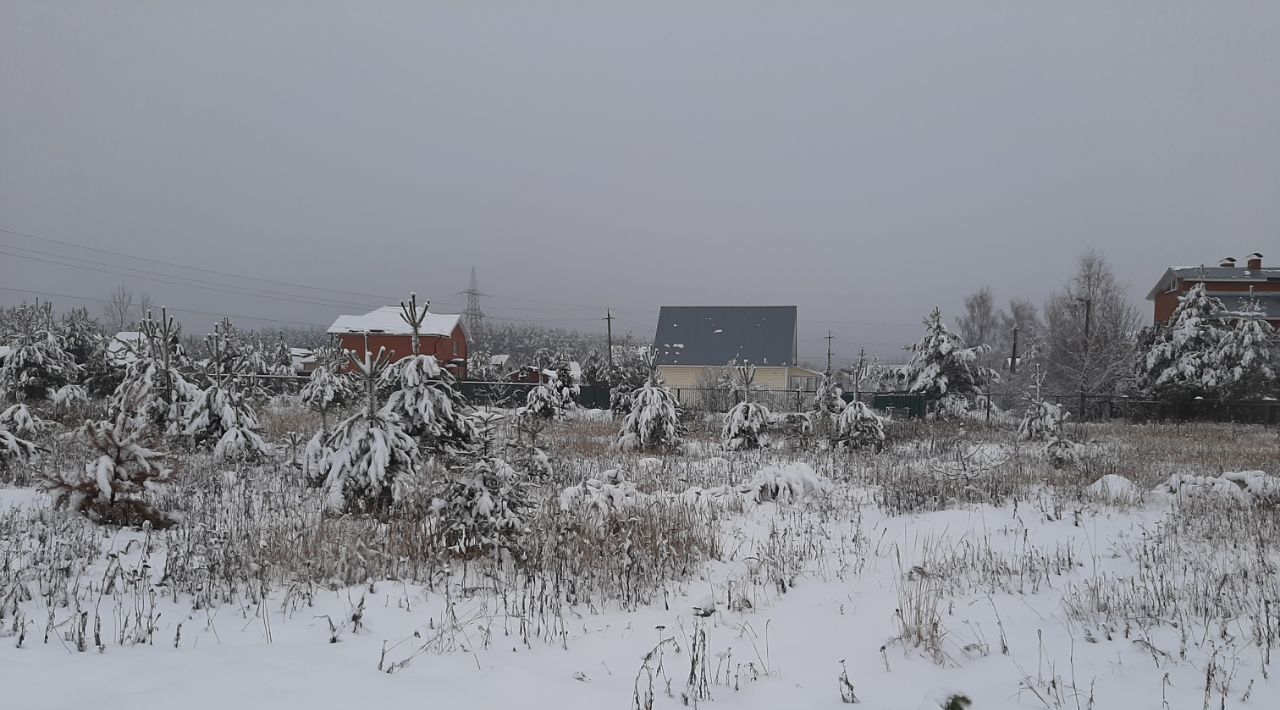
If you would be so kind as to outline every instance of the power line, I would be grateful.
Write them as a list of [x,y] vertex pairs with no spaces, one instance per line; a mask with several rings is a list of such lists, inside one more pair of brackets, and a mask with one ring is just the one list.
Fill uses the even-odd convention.
[[[157,276],[148,276],[129,273],[108,268],[82,265],[70,263],[5,251],[0,247],[0,255],[4,255],[71,268],[157,282],[172,285],[243,296],[250,296],[266,299],[292,302],[330,307],[336,307],[348,305],[357,305],[367,309],[368,305],[359,304],[328,302],[309,300],[304,297],[287,297],[275,296],[238,290],[175,281]],[[183,278],[174,274],[171,278]],[[116,266],[116,269],[129,268]]]
[[[176,274],[169,274],[152,270],[116,264],[100,264],[87,259],[3,243],[0,243],[0,247],[7,249],[14,249],[60,260],[69,260],[92,265],[96,268],[103,267],[126,270],[138,274],[130,278],[146,278],[148,274],[168,278],[184,280],[182,285],[196,285],[192,282],[207,284],[214,287],[238,289],[233,293],[254,295],[265,294],[276,295],[301,302],[329,306],[353,306],[368,308],[370,304],[333,299],[325,297],[312,297],[265,289],[249,287]],[[75,267],[75,264],[68,264],[58,261],[58,265]],[[19,255],[12,255],[21,258],[35,258]]]
[[[177,312],[204,315],[262,321],[294,325],[327,328],[328,324],[287,320],[237,314],[213,312],[193,309],[165,306],[168,310]],[[103,299],[86,297],[60,293],[0,286],[0,290],[49,297],[67,298],[98,303],[108,303]]]
[[218,275],[318,291],[342,294],[374,299],[384,302],[397,300],[391,296],[333,289],[244,275],[231,272],[195,266],[135,255],[36,235],[4,228],[0,228],[0,232],[24,238],[57,244],[104,254],[108,254],[146,262]]

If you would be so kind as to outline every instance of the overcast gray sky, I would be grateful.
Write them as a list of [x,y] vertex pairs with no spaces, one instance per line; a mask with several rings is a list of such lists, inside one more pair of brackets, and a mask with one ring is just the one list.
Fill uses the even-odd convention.
[[[662,304],[794,304],[800,307],[803,355],[817,356],[829,327],[844,358],[862,345],[885,354],[916,336],[919,318],[935,303],[951,318],[967,292],[989,283],[998,296],[1041,299],[1070,276],[1074,255],[1091,246],[1104,252],[1139,301],[1164,268],[1259,250],[1280,262],[1280,2],[946,2],[552,1],[350,2],[0,2],[0,229],[225,272],[368,294],[400,296],[413,289],[449,311],[475,264],[490,314],[595,329],[606,305],[621,317],[620,329],[648,340]],[[16,303],[38,291],[100,299],[121,281],[169,306],[315,323],[360,307],[267,299],[243,287],[375,305],[379,299],[312,291],[139,261],[0,232],[0,305]],[[70,255],[81,266],[181,282],[177,285],[65,266]],[[206,331],[213,316],[181,313],[190,330]],[[194,289],[194,277],[230,292]]]

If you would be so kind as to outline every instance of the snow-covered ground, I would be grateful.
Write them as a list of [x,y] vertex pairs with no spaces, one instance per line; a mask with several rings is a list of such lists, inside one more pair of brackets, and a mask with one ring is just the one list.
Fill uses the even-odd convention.
[[[92,531],[108,553],[78,575],[91,593],[69,593],[45,574],[0,592],[0,697],[20,708],[140,708],[426,707],[591,709],[639,707],[836,708],[852,697],[871,708],[934,708],[955,692],[971,698],[973,708],[1278,707],[1280,691],[1268,677],[1271,640],[1251,631],[1253,619],[1272,619],[1279,610],[1254,608],[1276,581],[1253,590],[1239,572],[1275,569],[1244,558],[1254,553],[1195,533],[1177,496],[1148,494],[1140,502],[1118,477],[1072,500],[1050,490],[1007,505],[964,505],[935,512],[888,516],[874,503],[872,488],[840,482],[781,503],[748,501],[719,518],[721,553],[634,610],[593,602],[538,609],[501,575],[480,564],[430,587],[383,580],[333,590],[306,583],[270,585],[261,599],[242,591],[236,601],[207,605],[165,591],[163,548],[141,531]],[[23,565],[24,551],[48,543],[23,533],[54,529],[31,521],[61,519],[56,529],[91,525],[47,510],[48,501],[24,488],[0,490],[9,523],[0,536],[0,565]],[[1178,586],[1206,580],[1196,573],[1162,568],[1162,537],[1176,537],[1189,565],[1213,565],[1224,577],[1204,594],[1208,608],[1238,610],[1235,618],[1212,618],[1213,611],[1177,607]],[[1148,586],[1169,606],[1151,602],[1147,618],[1134,613],[1124,591]]]

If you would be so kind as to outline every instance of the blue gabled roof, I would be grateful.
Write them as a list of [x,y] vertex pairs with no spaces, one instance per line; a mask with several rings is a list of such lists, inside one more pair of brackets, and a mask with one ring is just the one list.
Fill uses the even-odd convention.
[[665,306],[661,308],[654,344],[658,365],[721,366],[732,360],[759,366],[792,366],[796,364],[797,351],[797,306]]

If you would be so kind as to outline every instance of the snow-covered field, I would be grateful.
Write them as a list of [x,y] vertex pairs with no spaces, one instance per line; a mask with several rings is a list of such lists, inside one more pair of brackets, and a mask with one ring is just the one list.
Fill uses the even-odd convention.
[[[61,510],[20,480],[0,490],[0,706],[30,708],[466,707],[471,708],[835,708],[854,701],[871,708],[937,708],[959,694],[978,708],[1280,707],[1270,652],[1280,636],[1280,514],[1273,508],[1279,443],[1274,429],[1114,425],[1083,428],[1080,467],[1056,472],[1036,448],[1015,442],[1011,426],[901,425],[882,454],[812,451],[726,452],[704,437],[682,454],[654,458],[606,451],[612,423],[579,416],[550,431],[554,475],[541,488],[526,549],[514,558],[446,559],[409,524],[326,516],[321,495],[281,462],[236,470],[199,453],[185,455],[177,482],[158,499],[184,518],[174,529],[150,532],[101,527]],[[65,465],[74,454],[58,450],[40,465]],[[281,415],[264,413],[268,436]]]

